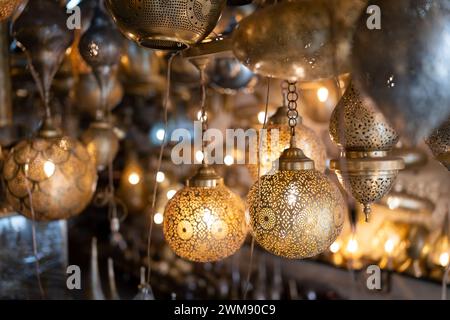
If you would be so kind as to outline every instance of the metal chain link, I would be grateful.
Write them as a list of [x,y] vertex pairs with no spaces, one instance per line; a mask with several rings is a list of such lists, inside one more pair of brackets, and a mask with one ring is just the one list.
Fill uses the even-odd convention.
[[287,80],[288,85],[287,89],[288,91],[287,95],[288,105],[288,110],[287,115],[289,120],[289,124],[291,131],[291,136],[294,137],[295,135],[295,130],[298,120],[299,114],[297,110],[298,92],[297,94],[296,82],[288,81]]

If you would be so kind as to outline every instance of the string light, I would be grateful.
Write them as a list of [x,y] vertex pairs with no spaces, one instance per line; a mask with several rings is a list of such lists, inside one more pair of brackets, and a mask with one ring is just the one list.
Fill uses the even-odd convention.
[[165,174],[163,172],[159,171],[156,176],[156,181],[159,183],[161,183],[165,181]]
[[226,155],[224,158],[224,164],[228,166],[230,166],[234,163],[234,159],[233,156],[229,155]]
[[161,225],[163,223],[164,217],[162,213],[157,212],[157,214],[156,212],[154,216],[153,220],[154,218],[154,223],[158,225]]
[[172,199],[175,194],[176,194],[176,190],[171,189],[171,190],[168,191],[166,195],[168,199],[168,200]]
[[317,96],[320,102],[324,102],[328,100],[329,95],[329,91],[326,87],[322,87],[317,90]]
[[165,134],[165,130],[163,129],[158,129],[155,134],[156,137],[158,141],[162,142],[164,139]]
[[264,111],[262,111],[258,113],[257,117],[258,121],[260,124],[264,124],[265,119],[265,115],[266,116]]
[[136,185],[140,182],[141,178],[140,177],[137,173],[134,172],[132,173],[128,176],[128,182],[132,185]]

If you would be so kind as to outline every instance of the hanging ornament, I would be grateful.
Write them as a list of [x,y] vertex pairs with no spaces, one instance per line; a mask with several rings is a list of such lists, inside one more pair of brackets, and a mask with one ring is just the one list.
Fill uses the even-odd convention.
[[[202,143],[203,163],[200,169],[187,183],[186,187],[178,191],[169,201],[165,209],[163,230],[165,238],[169,245],[176,254],[188,260],[200,262],[210,262],[223,259],[235,253],[242,245],[247,234],[247,225],[245,219],[245,206],[240,197],[232,192],[225,186],[221,177],[217,175],[213,168],[206,164],[205,143]],[[206,82],[205,73],[207,58],[193,61],[200,73],[202,92],[201,112],[202,130],[202,139],[207,129],[206,102]]]
[[22,0],[0,0],[0,21],[6,20],[10,18],[13,14],[16,8],[21,4]]
[[409,142],[416,143],[422,138],[426,137],[450,115],[450,91],[448,85],[450,78],[450,66],[447,62],[450,58],[449,44],[448,40],[450,36],[450,10],[447,1],[433,0],[428,1],[406,0],[393,1],[387,0],[371,0],[368,5],[377,5],[382,13],[381,24],[381,30],[372,30],[367,27],[367,15],[361,16],[355,36],[353,47],[353,74],[356,84],[363,94],[369,96],[403,138],[408,138]]
[[363,100],[354,87],[350,85],[334,111],[330,121],[330,135],[332,140],[344,150],[340,159],[330,161],[330,168],[335,171],[342,185],[356,200],[364,205],[364,211],[367,221],[371,212],[370,204],[381,199],[391,189],[399,170],[404,168],[404,159],[388,156],[388,151],[392,149],[398,140],[398,135],[381,114],[376,112],[369,100]]
[[[284,150],[290,146],[291,132],[289,125],[289,120],[286,116],[288,113],[288,107],[285,103],[287,93],[283,92],[283,97],[284,105],[279,107],[273,116],[269,118],[267,128],[267,136],[263,139],[261,147],[260,166],[260,175],[266,175],[272,168],[273,163],[280,157]],[[302,122],[300,115],[297,120],[297,124],[295,128],[296,146],[304,152],[305,156],[313,160],[316,168],[319,172],[324,172],[326,168],[326,149],[323,143],[313,130],[305,126]],[[248,167],[254,181],[258,179],[258,165],[250,164]],[[286,87],[283,91],[287,91]]]
[[91,124],[87,131],[83,134],[82,139],[95,161],[99,170],[103,170],[115,157],[118,151],[119,141],[107,116],[109,112],[107,96],[114,84],[114,69],[118,64],[120,60],[122,40],[116,31],[113,24],[110,19],[98,5],[93,20],[89,29],[85,32],[80,41],[79,48],[81,56],[92,69],[100,88],[100,105],[97,110],[96,121]]
[[136,152],[130,149],[120,180],[120,186],[118,191],[119,195],[127,207],[129,212],[142,212],[148,204],[148,191],[144,179],[144,170],[139,162]]
[[427,145],[428,145],[436,159],[442,163],[450,171],[450,117],[444,124],[432,133],[430,137],[426,141]]
[[96,186],[97,178],[94,165],[88,153],[81,143],[69,137],[62,136],[59,130],[53,126],[51,111],[49,104],[49,91],[54,76],[64,56],[65,51],[70,45],[74,35],[66,28],[66,18],[64,13],[56,2],[49,0],[36,0],[29,2],[21,15],[16,21],[14,27],[14,34],[18,42],[27,54],[30,70],[35,80],[44,103],[46,117],[36,137],[22,141],[12,148],[5,161],[3,172],[3,176],[6,182],[7,198],[15,210],[29,218],[41,221],[64,219],[80,214],[90,201]]
[[125,36],[143,46],[154,49],[169,50],[181,50],[196,44],[204,39],[214,28],[220,16],[222,10],[226,2],[225,0],[171,0],[163,2],[155,0],[145,0],[141,1],[127,0],[107,0],[105,3],[118,27]]
[[365,1],[337,0],[333,1],[319,0],[305,0],[303,1],[283,1],[263,8],[241,20],[233,35],[233,52],[238,59],[257,74],[270,77],[303,81],[314,81],[348,72],[350,68],[348,59],[350,51],[353,26],[364,6]]
[[295,129],[298,115],[297,108],[297,96],[295,83],[289,83],[288,114],[291,137],[291,143],[289,148],[284,151],[279,159],[279,167],[274,174],[268,174],[261,177],[259,181],[252,186],[248,196],[250,220],[255,240],[265,249],[272,253],[283,257],[299,259],[314,256],[326,250],[334,241],[342,230],[344,219],[345,204],[339,189],[327,177],[315,169],[314,162],[305,156],[301,149],[295,147],[296,133]]

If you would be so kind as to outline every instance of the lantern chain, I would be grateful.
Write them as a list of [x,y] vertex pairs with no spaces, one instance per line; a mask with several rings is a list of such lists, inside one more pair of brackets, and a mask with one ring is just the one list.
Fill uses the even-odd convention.
[[291,137],[295,137],[295,130],[298,120],[299,114],[297,110],[298,92],[297,94],[296,82],[291,81],[287,81],[288,84],[287,89],[288,112],[287,113],[288,118],[288,122],[291,132]]

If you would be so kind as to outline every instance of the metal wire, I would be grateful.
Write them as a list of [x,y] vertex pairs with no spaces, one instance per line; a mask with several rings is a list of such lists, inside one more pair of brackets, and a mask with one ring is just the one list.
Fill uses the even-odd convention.
[[174,58],[179,52],[172,54],[169,59],[167,68],[166,89],[166,94],[164,104],[164,133],[160,149],[157,168],[155,174],[150,215],[150,223],[148,232],[147,251],[147,285],[150,286],[151,270],[151,256],[150,252],[153,227],[153,215],[155,210],[156,202],[156,197],[158,189],[158,185],[157,176],[161,168],[163,154],[166,143],[166,139],[168,126],[168,106],[170,101],[171,79],[171,75],[172,63]]

